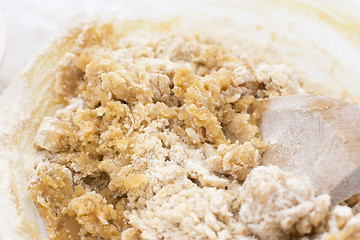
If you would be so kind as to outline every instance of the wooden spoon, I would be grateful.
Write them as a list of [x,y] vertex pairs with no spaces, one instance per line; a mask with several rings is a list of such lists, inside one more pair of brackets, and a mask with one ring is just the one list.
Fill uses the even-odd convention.
[[336,204],[345,200],[356,193],[360,192],[360,108],[346,102],[322,96],[306,95],[295,95],[291,96],[280,97],[264,100],[262,116],[260,120],[260,126],[263,137],[270,145],[269,149],[263,154],[262,161],[263,165],[275,165],[284,170],[290,171],[298,175],[306,174],[309,178],[318,193],[329,193],[332,199],[332,204]]

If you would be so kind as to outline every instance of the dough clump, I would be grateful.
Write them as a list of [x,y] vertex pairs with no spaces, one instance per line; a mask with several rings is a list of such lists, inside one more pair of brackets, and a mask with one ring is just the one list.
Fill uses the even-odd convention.
[[315,196],[311,185],[306,178],[293,176],[274,167],[259,167],[261,154],[267,149],[257,124],[259,116],[257,107],[261,99],[298,93],[300,88],[295,73],[286,66],[254,61],[244,56],[237,56],[208,37],[175,33],[169,33],[156,35],[135,33],[119,38],[112,36],[111,26],[94,26],[88,30],[91,34],[91,39],[83,39],[85,48],[78,52],[68,54],[67,61],[59,71],[58,90],[63,102],[53,115],[44,118],[36,136],[36,147],[42,160],[36,167],[36,175],[29,186],[29,193],[46,225],[49,237],[53,239],[262,239],[281,239],[314,235],[323,236],[328,239],[333,239],[337,236],[355,237],[354,225],[359,224],[359,217],[353,218],[347,207],[337,207],[332,213],[329,209],[330,201],[327,195]]

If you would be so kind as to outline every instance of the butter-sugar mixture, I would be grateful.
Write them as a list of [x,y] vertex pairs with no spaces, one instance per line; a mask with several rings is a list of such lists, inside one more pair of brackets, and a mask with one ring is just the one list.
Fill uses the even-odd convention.
[[261,155],[267,148],[257,125],[259,117],[257,106],[261,99],[298,93],[300,88],[296,75],[292,70],[284,65],[273,65],[234,54],[219,43],[206,36],[169,31],[158,34],[139,31],[122,36],[115,35],[111,24],[93,26],[87,30],[89,39],[80,39],[84,47],[79,52],[69,53],[63,66],[59,71],[58,91],[63,103],[52,116],[44,117],[36,137],[36,147],[43,160],[36,165],[36,174],[29,186],[29,193],[46,225],[49,237],[53,239],[271,239],[282,239],[306,237],[334,239],[338,236],[359,236],[360,216],[352,217],[351,208],[337,206],[331,211],[329,195],[316,196],[309,180],[282,171],[275,167],[259,167]]

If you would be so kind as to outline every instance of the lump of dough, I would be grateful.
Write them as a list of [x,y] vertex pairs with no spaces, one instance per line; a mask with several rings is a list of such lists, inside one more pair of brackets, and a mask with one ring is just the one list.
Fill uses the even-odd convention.
[[319,227],[322,221],[326,220],[329,212],[330,201],[330,197],[326,194],[315,196],[313,187],[310,182],[306,177],[299,177],[287,172],[285,172],[274,166],[268,167],[260,166],[252,171],[248,176],[242,187],[240,198],[241,206],[239,214],[239,218],[244,222],[249,230],[255,235],[261,239],[289,239],[295,236],[302,236],[313,232],[315,228]]
[[340,239],[347,240],[345,239],[351,240],[360,239],[360,214],[353,216],[350,208],[346,206],[342,206],[338,205],[333,210],[329,219],[328,224],[329,232],[324,234],[322,237],[323,240],[333,240]]

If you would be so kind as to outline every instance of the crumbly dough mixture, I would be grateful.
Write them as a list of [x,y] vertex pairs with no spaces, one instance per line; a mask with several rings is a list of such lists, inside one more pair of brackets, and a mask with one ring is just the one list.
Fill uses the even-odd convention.
[[108,37],[95,27],[92,43],[77,54],[69,54],[67,68],[78,73],[72,91],[59,84],[59,90],[72,92],[54,115],[43,119],[36,138],[36,146],[43,160],[36,165],[36,175],[29,187],[30,194],[47,227],[48,234],[51,239],[256,239],[284,239],[305,237],[331,239],[343,239],[360,236],[360,216],[353,217],[350,208],[341,205],[330,211],[330,200],[328,195],[315,196],[312,186],[307,179],[284,172],[275,167],[259,167],[261,155],[266,148],[257,124],[257,103],[263,98],[298,93],[299,87],[295,74],[287,66],[255,62],[243,56],[236,56],[210,39],[199,35],[167,34],[156,36],[131,34],[116,41],[98,40]]

